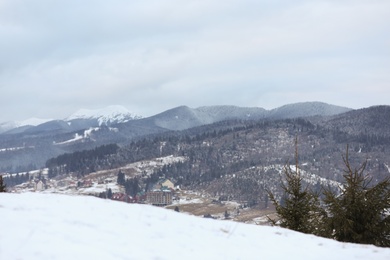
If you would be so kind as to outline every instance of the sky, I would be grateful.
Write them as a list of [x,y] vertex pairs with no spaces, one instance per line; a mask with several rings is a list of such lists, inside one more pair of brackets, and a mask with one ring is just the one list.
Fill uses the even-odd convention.
[[271,109],[290,103],[310,101],[319,101],[357,109],[374,105],[390,105],[390,0],[240,0],[114,0],[110,1],[98,0],[0,0],[0,122],[11,120],[24,120],[32,117],[45,118],[65,118],[80,109],[96,109],[111,105],[122,105],[140,116],[150,116],[174,107],[185,105],[193,108],[211,105],[231,105]]

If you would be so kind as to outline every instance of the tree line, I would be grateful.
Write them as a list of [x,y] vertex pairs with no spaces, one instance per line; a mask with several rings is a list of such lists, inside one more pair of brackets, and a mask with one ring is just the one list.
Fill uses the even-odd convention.
[[46,167],[49,168],[48,177],[53,178],[59,175],[67,174],[73,172],[77,172],[81,176],[83,176],[94,171],[102,169],[107,169],[112,167],[109,160],[109,156],[117,153],[119,146],[116,144],[109,144],[107,145],[103,145],[91,150],[87,150],[79,151],[71,153],[67,153],[48,160],[46,163]]
[[27,173],[23,174],[18,174],[20,173],[15,174],[11,174],[7,176],[3,177],[3,181],[7,186],[12,187],[16,185],[18,185],[29,181],[30,179],[30,175],[28,171]]

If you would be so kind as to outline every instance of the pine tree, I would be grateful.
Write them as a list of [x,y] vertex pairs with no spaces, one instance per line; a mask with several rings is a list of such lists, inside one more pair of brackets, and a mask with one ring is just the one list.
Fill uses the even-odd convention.
[[6,192],[6,184],[4,183],[2,175],[0,175],[0,192]]
[[[303,179],[299,170],[298,159],[297,138],[295,141],[295,170],[292,170],[288,162],[284,168],[285,183],[283,180],[281,186],[284,193],[284,203],[279,203],[271,192],[268,192],[271,200],[275,206],[277,214],[279,217],[279,226],[305,233],[320,234],[322,231],[320,223],[322,211],[319,206],[319,201],[318,196],[311,191],[307,186],[303,188]],[[277,222],[270,219],[273,224],[277,224]]]
[[120,185],[125,185],[126,180],[125,179],[125,175],[121,170],[118,172],[117,179],[117,183]]
[[107,198],[110,199],[112,198],[113,194],[111,189],[110,187],[107,191]]
[[375,185],[370,186],[371,178],[364,173],[367,161],[362,164],[359,168],[352,169],[349,159],[348,146],[347,146],[345,158],[343,155],[343,160],[346,167],[344,176],[345,182],[344,186],[340,188],[340,194],[334,192],[328,189],[324,193],[325,196],[324,201],[326,208],[327,216],[325,220],[328,230],[328,235],[340,241],[367,244],[390,247],[390,178],[387,178]]

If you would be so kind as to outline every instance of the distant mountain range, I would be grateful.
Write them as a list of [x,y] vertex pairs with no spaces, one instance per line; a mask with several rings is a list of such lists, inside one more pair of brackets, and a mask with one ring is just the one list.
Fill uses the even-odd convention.
[[194,109],[184,106],[178,107],[164,112],[146,119],[146,121],[153,122],[156,126],[172,130],[182,130],[202,125],[205,125],[227,120],[248,120],[271,119],[280,119],[304,117],[317,116],[332,116],[350,111],[353,109],[328,104],[320,102],[306,102],[287,105],[271,110],[267,110],[263,108],[249,107],[223,106],[207,106]]
[[[120,106],[113,106],[97,110],[90,110],[82,109],[65,119],[61,120],[51,120],[46,122],[30,124],[11,129],[0,134],[0,171],[15,170],[17,166],[29,168],[42,167],[47,159],[63,153],[91,149],[97,146],[110,143],[125,144],[137,139],[152,135],[156,135],[172,131],[180,131],[197,127],[208,126],[223,121],[236,120],[245,122],[250,121],[269,121],[305,117],[318,124],[341,129],[348,129],[352,127],[358,132],[365,128],[359,122],[362,114],[369,113],[368,119],[385,116],[389,107],[379,108],[370,108],[358,110],[317,102],[305,102],[287,105],[271,110],[256,107],[216,106],[211,106],[195,108],[184,106],[177,107],[149,117],[143,118],[132,113]],[[375,124],[371,124],[365,129],[371,129]],[[349,122],[353,118],[353,123]]]
[[93,127],[98,127],[103,125],[108,126],[125,123],[135,120],[143,120],[135,124],[141,123],[147,126],[152,126],[169,130],[182,130],[198,126],[231,119],[248,120],[266,119],[267,118],[275,119],[290,118],[313,116],[330,116],[350,111],[351,109],[319,102],[306,102],[287,105],[271,110],[267,110],[263,108],[251,107],[221,106],[210,106],[195,108],[195,109],[184,106],[177,107],[145,119],[140,116],[134,114],[122,106],[110,106],[105,108],[93,110],[81,109],[63,120],[33,119],[26,120],[22,122],[8,122],[0,124],[0,134],[45,133],[53,131],[62,133],[76,131]]

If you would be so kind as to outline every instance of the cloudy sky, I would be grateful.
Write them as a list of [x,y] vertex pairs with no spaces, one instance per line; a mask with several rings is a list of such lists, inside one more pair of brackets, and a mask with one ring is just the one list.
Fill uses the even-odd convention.
[[355,108],[381,104],[390,104],[390,0],[384,0],[152,0],[0,0],[0,122],[11,120],[23,120],[31,117],[50,118],[64,118],[81,108],[94,109],[112,105],[121,105],[138,114],[148,116],[181,105],[196,107],[208,105],[231,105],[257,107],[269,109],[290,103],[306,101],[320,101]]

